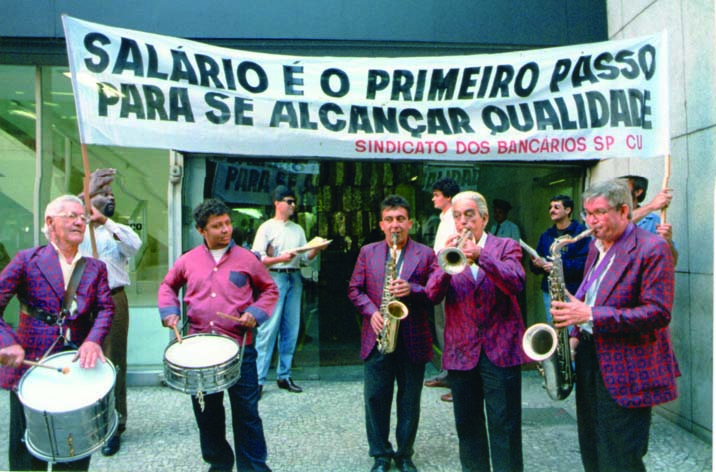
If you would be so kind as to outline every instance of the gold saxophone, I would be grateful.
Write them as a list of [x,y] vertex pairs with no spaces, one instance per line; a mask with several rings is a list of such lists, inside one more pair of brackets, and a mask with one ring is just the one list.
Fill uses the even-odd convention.
[[[570,350],[568,328],[556,329],[547,323],[539,323],[530,327],[525,333],[522,341],[524,351],[529,358],[540,363],[540,372],[544,378],[544,387],[549,397],[553,400],[562,400],[567,398],[572,391],[575,379],[575,374],[572,364]],[[573,237],[566,235],[557,238],[550,247],[550,253],[553,265],[548,277],[548,285],[552,301],[566,301],[567,299],[561,253],[561,249],[565,246],[576,242],[592,234],[592,229],[588,229]]]
[[377,349],[383,354],[392,353],[395,349],[397,341],[397,337],[400,321],[408,315],[408,310],[405,304],[397,300],[390,291],[390,287],[392,283],[397,277],[397,243],[398,233],[391,233],[392,244],[386,267],[382,298],[380,308],[380,312],[383,319],[383,326],[377,337]]

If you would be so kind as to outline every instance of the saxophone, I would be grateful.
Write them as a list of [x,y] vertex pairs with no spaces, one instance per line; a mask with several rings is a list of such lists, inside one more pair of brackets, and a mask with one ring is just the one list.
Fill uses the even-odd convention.
[[[544,378],[544,387],[552,400],[564,400],[571,394],[575,379],[575,374],[572,364],[568,328],[557,329],[545,323],[539,323],[530,327],[523,336],[523,348],[527,356],[541,364],[539,369]],[[548,286],[552,301],[567,301],[561,252],[562,248],[592,234],[592,230],[588,229],[573,237],[566,235],[557,238],[550,247],[550,253],[553,265],[548,277]]]
[[384,284],[380,308],[380,312],[383,319],[383,326],[377,337],[377,349],[383,354],[392,353],[395,349],[397,341],[397,337],[400,321],[408,315],[408,310],[406,305],[396,299],[390,291],[390,287],[392,283],[397,277],[397,242],[398,234],[393,232],[391,236],[392,244],[386,266]]

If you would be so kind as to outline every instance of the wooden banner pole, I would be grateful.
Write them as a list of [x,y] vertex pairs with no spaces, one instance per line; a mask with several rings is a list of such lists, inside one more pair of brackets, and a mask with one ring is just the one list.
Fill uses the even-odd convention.
[[85,205],[85,215],[88,221],[90,239],[93,257],[98,258],[94,229],[89,220],[91,216],[91,200],[89,192],[90,180],[90,170],[86,145],[81,142],[81,148],[84,170],[84,177],[83,181],[84,187],[83,194]]

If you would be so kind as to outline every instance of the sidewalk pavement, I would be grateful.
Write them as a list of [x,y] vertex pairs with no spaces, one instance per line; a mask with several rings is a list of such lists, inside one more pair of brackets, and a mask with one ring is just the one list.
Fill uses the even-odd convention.
[[[267,383],[260,406],[269,451],[268,464],[274,471],[339,472],[369,471],[373,462],[369,456],[364,424],[362,366],[337,368],[328,380],[296,381],[305,389],[302,394],[294,394],[278,389],[274,383]],[[189,396],[166,387],[130,387],[128,394],[129,421],[120,452],[109,459],[96,452],[91,459],[91,471],[178,471],[194,472],[208,470],[201,457],[197,430],[193,416]],[[527,472],[581,470],[573,396],[562,402],[552,402],[541,387],[542,380],[535,371],[524,371],[522,392],[524,465]],[[414,461],[419,470],[426,472],[459,472],[458,446],[451,405],[439,399],[446,389],[424,388],[422,396],[422,415],[415,447]],[[688,472],[712,470],[712,446],[654,413],[646,465],[649,471]],[[8,469],[8,393],[0,390],[0,470]],[[435,375],[434,369],[428,364],[426,378]],[[227,438],[231,441],[230,424],[227,428]]]

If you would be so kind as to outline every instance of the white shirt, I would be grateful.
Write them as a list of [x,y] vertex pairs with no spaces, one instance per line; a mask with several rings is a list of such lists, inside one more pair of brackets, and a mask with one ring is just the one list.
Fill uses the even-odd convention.
[[[261,224],[257,230],[252,249],[260,254],[262,260],[268,256],[268,248],[271,247],[271,257],[275,257],[291,250],[306,245],[306,239],[304,231],[302,227],[290,220],[284,221],[273,218]],[[299,268],[300,264],[308,264],[307,252],[304,252],[293,258],[290,262],[271,265],[271,268]]]
[[55,243],[51,241],[51,244],[57,253],[63,276],[64,285],[66,290],[72,274],[77,263],[82,256],[79,250],[76,253],[72,261],[69,264],[66,260]]
[[452,211],[452,205],[445,212],[440,213],[440,222],[435,237],[434,246],[434,250],[436,253],[444,248],[449,237],[457,233],[456,227]]
[[[592,308],[596,300],[597,293],[600,285],[603,279],[609,270],[614,260],[615,255],[612,255],[605,268],[597,279],[590,286],[585,294],[585,304]],[[603,242],[599,240],[596,240],[595,245],[599,253],[599,257],[595,262],[587,275],[587,278],[595,270],[606,255],[607,251],[603,247]],[[593,331],[593,321],[590,321],[580,324],[580,329],[592,333]]]
[[[117,223],[108,218],[104,225],[95,226],[94,230],[98,259],[106,264],[108,272],[108,281],[111,289],[130,285],[129,268],[129,259],[135,255],[142,245],[141,238],[128,226]],[[93,257],[88,225],[84,239],[79,248],[83,255],[87,257]],[[115,239],[116,235],[119,240]]]
[[[487,233],[483,231],[481,238],[480,238],[476,244],[476,245],[482,249],[484,249],[487,237]],[[479,271],[479,267],[478,264],[472,264],[468,265],[472,272],[473,276],[473,278],[476,280]]]

